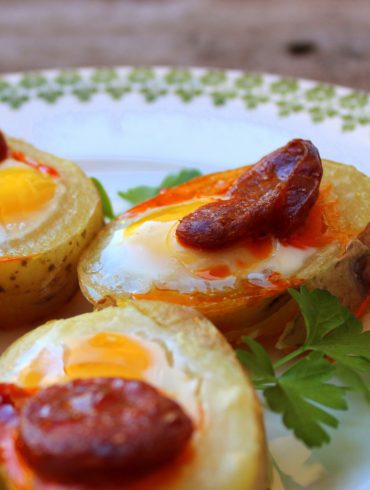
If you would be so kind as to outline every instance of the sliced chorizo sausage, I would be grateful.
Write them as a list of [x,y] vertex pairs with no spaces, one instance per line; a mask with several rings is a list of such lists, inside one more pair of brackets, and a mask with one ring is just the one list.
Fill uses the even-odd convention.
[[41,390],[26,403],[20,414],[19,445],[25,456],[33,467],[47,477],[58,480],[85,481],[97,483],[117,478],[125,480],[147,472],[168,462],[178,455],[191,436],[193,429],[192,422],[177,403],[159,393],[156,389],[144,382],[113,378],[92,378],[81,380],[74,380],[62,385],[54,385]]
[[316,147],[309,141],[296,139],[265,157],[240,176],[224,198],[201,207],[181,220],[176,231],[179,241],[186,245],[203,249],[218,249],[249,237],[259,237],[270,234],[280,237],[286,237],[305,221],[309,211],[316,201],[319,194],[319,188],[322,176],[322,163]]

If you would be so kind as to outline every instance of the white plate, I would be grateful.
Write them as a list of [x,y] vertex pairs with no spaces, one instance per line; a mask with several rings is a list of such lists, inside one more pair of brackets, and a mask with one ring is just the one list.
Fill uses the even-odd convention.
[[[189,166],[199,168],[204,172],[234,167],[253,162],[263,155],[295,137],[310,138],[318,147],[323,157],[353,164],[370,176],[370,106],[367,94],[308,81],[285,79],[270,75],[191,69],[110,68],[43,72],[11,75],[0,78],[0,125],[8,133],[25,139],[45,150],[75,160],[91,175],[97,176],[105,185],[113,198],[116,211],[123,210],[123,201],[116,197],[116,192],[140,184],[156,184],[170,171]],[[282,477],[275,472],[273,489],[370,490],[370,436],[370,409],[358,400],[354,400],[350,411],[343,415],[340,430],[332,431],[332,444],[319,450],[308,451],[283,428],[278,417],[266,411],[266,421],[271,453],[286,476]],[[59,315],[70,314],[86,307],[78,298]],[[0,334],[0,343],[4,347],[14,334]]]

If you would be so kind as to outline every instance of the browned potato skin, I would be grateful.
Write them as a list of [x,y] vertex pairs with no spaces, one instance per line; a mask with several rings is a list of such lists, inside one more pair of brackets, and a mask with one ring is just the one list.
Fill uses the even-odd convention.
[[[66,187],[66,192],[70,192],[69,179],[73,175],[73,185],[77,200],[76,211],[70,226],[67,225],[50,237],[51,247],[46,246],[37,239],[35,241],[35,249],[26,253],[22,244],[16,244],[10,255],[0,255],[0,329],[9,329],[19,326],[25,326],[47,317],[71,298],[78,287],[77,272],[77,264],[81,253],[86,246],[94,237],[103,224],[102,206],[99,195],[92,183],[78,167],[71,162],[58,158],[40,151],[25,143],[11,138],[7,138],[8,146],[38,161],[51,166],[58,170]],[[83,200],[78,194],[77,190],[83,195]],[[61,214],[65,211],[62,204]]]
[[[323,160],[324,175],[322,184],[332,184],[331,197],[337,202],[344,228],[363,230],[358,238],[355,232],[353,240],[345,246],[331,244],[314,255],[296,275],[296,283],[304,283],[311,288],[319,287],[328,290],[339,297],[344,304],[355,311],[369,293],[370,275],[370,228],[366,226],[370,220],[370,178],[351,166]],[[219,328],[231,342],[237,342],[242,335],[265,336],[276,336],[299,311],[287,291],[281,291],[264,298],[255,299],[241,294],[214,301],[209,297],[193,305]],[[130,294],[118,294],[101,284],[94,284],[84,271],[84,265],[94,257],[94,249],[99,249],[104,238],[109,232],[109,228],[105,228],[83,255],[79,268],[79,277],[81,288],[87,299],[99,308],[115,304]],[[229,171],[212,175],[214,181],[219,174],[219,180],[227,179]],[[339,275],[342,268],[353,272]],[[171,301],[171,299],[158,296],[156,299]],[[203,183],[205,177],[200,177],[199,186]],[[108,227],[113,227],[115,223],[111,223]],[[197,178],[193,184],[196,188]],[[174,302],[180,302],[177,297]],[[186,299],[184,294],[184,305]]]
[[307,281],[307,286],[312,289],[315,288],[326,289],[339,298],[343,304],[355,312],[369,293],[370,283],[370,223],[363,232],[356,238],[349,243],[343,256],[337,258],[324,270]]

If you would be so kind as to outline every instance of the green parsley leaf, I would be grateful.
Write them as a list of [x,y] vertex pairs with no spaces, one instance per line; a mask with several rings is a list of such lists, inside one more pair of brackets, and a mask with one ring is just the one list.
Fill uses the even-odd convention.
[[[309,447],[319,447],[331,440],[326,427],[336,428],[339,420],[332,414],[333,410],[347,410],[346,393],[350,391],[362,392],[370,404],[370,387],[369,383],[370,363],[370,332],[363,332],[361,322],[332,295],[328,292],[323,290],[308,291],[303,285],[299,291],[295,290],[288,291],[298,303],[305,323],[306,339],[303,345],[276,362],[272,364],[266,351],[258,342],[247,337],[243,338],[244,343],[248,346],[248,350],[237,350],[239,361],[251,372],[256,388],[262,391],[270,409],[282,415],[283,421],[288,428]],[[338,386],[338,380],[344,382],[343,386]]]
[[156,196],[162,189],[174,187],[181,184],[186,182],[202,174],[198,169],[182,169],[176,174],[170,174],[163,179],[161,183],[157,186],[140,186],[136,187],[123,191],[118,192],[119,196],[129,202],[133,205],[136,205],[146,200]]
[[102,203],[104,216],[109,219],[112,220],[115,218],[112,205],[109,197],[107,192],[102,184],[97,178],[93,177],[91,177],[91,179],[98,191],[100,195]]
[[261,344],[249,337],[244,336],[242,341],[249,346],[250,351],[246,351],[241,349],[236,350],[237,355],[241,363],[251,372],[254,384],[256,385],[268,383],[275,380],[275,372],[269,356],[267,352]]
[[305,322],[307,333],[305,344],[313,344],[321,340],[327,334],[340,326],[345,324],[348,319],[352,317],[351,313],[348,309],[341,305],[338,299],[327,291],[318,289],[310,291],[304,286],[301,286],[300,291],[289,289],[289,292],[298,304]]
[[350,368],[361,371],[370,373],[370,332],[362,332],[362,324],[348,309],[341,305],[338,299],[327,291],[321,290],[308,291],[303,285],[299,292],[294,290],[289,291],[300,307],[304,319],[307,332],[306,340],[304,345],[306,349],[315,350],[326,354],[335,360],[340,362]]
[[187,182],[192,179],[201,175],[201,173],[199,170],[191,168],[192,169],[182,169],[176,174],[170,174],[163,179],[160,185],[160,189],[165,188],[170,188]]
[[335,365],[336,369],[336,377],[338,378],[345,384],[348,391],[355,391],[361,393],[364,397],[366,401],[370,404],[370,389],[369,380],[366,381],[363,377],[354,370],[344,365],[337,361]]
[[326,443],[330,443],[330,437],[326,430],[323,429],[322,424],[328,425],[334,428],[338,427],[338,420],[327,412],[304,399],[297,390],[293,387],[277,384],[277,386],[266,389],[264,394],[270,408],[274,411],[282,414],[283,421],[287,428],[292,429],[297,438],[301,440],[310,448],[319,447]]
[[160,190],[158,187],[142,186],[138,186],[124,191],[119,191],[118,194],[119,196],[127,201],[129,201],[132,205],[136,205],[144,201],[156,196]]
[[334,428],[338,426],[338,419],[324,409],[324,407],[339,410],[347,409],[344,388],[325,382],[332,377],[335,368],[318,353],[313,353],[300,360],[277,379],[276,385],[265,389],[264,394],[269,407],[274,411],[282,414],[284,424],[295,432],[296,437],[302,440],[309,447],[319,447],[330,441],[330,437],[323,426],[327,425]]
[[362,372],[366,372],[370,373],[370,331],[364,332],[361,331],[361,325],[356,318],[355,321],[349,320],[347,323],[322,339],[318,344],[311,345],[312,349],[321,351],[335,360],[340,362],[348,367]]
[[335,366],[329,361],[323,357],[321,353],[313,352],[307,356],[299,360],[279,377],[279,384],[286,387],[291,387],[299,393],[305,398],[309,399],[315,402],[337,410],[343,410],[347,409],[347,405],[344,399],[345,390],[341,387],[325,383],[335,374]]

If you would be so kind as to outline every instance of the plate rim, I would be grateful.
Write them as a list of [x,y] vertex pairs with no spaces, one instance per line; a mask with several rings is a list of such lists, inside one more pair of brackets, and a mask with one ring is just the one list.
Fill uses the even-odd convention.
[[225,106],[232,101],[243,102],[246,111],[253,111],[265,106],[273,107],[277,118],[284,119],[300,114],[307,115],[310,122],[315,125],[333,120],[339,120],[341,132],[351,132],[358,128],[370,126],[370,91],[361,90],[316,80],[256,71],[190,66],[108,65],[65,68],[30,70],[0,74],[0,108],[4,106],[11,110],[19,110],[31,101],[38,100],[50,105],[55,105],[66,96],[73,96],[77,103],[88,103],[93,100],[95,95],[105,94],[118,103],[131,93],[140,94],[145,102],[152,103],[168,95],[174,96],[184,104],[188,104],[200,97],[207,97],[215,107]]
[[[367,92],[338,85],[302,78],[286,77],[282,75],[260,72],[254,72],[239,70],[216,69],[207,67],[191,67],[187,68],[176,66],[137,67],[128,65],[124,66],[119,66],[93,67],[80,67],[69,69],[58,69],[30,70],[4,74],[0,74],[0,113],[3,107],[7,107],[12,110],[22,109],[22,104],[17,107],[12,107],[8,104],[4,104],[1,98],[1,80],[10,80],[11,85],[18,86],[20,81],[26,76],[36,74],[45,75],[48,80],[59,75],[57,74],[72,72],[83,74],[83,80],[87,79],[95,72],[104,72],[104,70],[117,70],[121,72],[129,72],[133,70],[144,69],[148,69],[158,73],[167,73],[171,71],[178,72],[182,70],[187,70],[193,75],[201,76],[207,73],[226,73],[228,81],[236,79],[244,74],[260,76],[268,85],[280,81],[297,81],[303,88],[303,92],[319,86],[329,87],[333,87],[340,97],[356,93],[370,96]],[[212,100],[213,104],[217,107],[225,106],[228,102],[235,99],[225,99],[224,103],[215,103],[218,99],[213,99],[213,92],[221,87],[227,89],[228,84],[221,83],[213,85],[206,85],[206,89],[203,94]],[[23,91],[32,95],[32,99],[37,98],[41,103],[43,101],[54,110],[57,106],[53,104],[52,100],[43,99],[37,96],[40,87],[30,87],[24,86]],[[285,94],[276,94],[274,101],[289,99],[293,95],[290,91]],[[91,98],[85,99],[75,98],[76,104],[80,105],[94,101],[94,93]],[[64,96],[71,95],[76,85],[74,84],[68,85],[67,83]],[[139,93],[141,88],[145,86],[145,82],[134,82],[135,93]],[[342,128],[343,131],[353,131],[357,128],[359,123],[352,127]],[[320,119],[309,122],[317,124],[327,121],[329,118]],[[298,113],[293,110],[291,114],[276,116],[280,118],[288,117]],[[245,107],[249,112],[259,108],[260,104],[255,107]],[[347,108],[349,114],[357,114],[356,109]],[[190,103],[197,100],[196,97],[188,101],[182,101],[180,96],[180,102],[184,103]],[[369,112],[369,122],[365,124],[370,126],[370,107],[368,102],[366,108]],[[153,103],[158,99],[148,101],[142,93],[144,102]],[[124,97],[118,99],[114,99],[118,104],[124,100]],[[64,100],[62,97],[56,99],[54,104]],[[268,102],[267,105],[275,105],[275,103]],[[175,88],[182,85],[174,84]],[[248,94],[248,90],[244,91]]]

